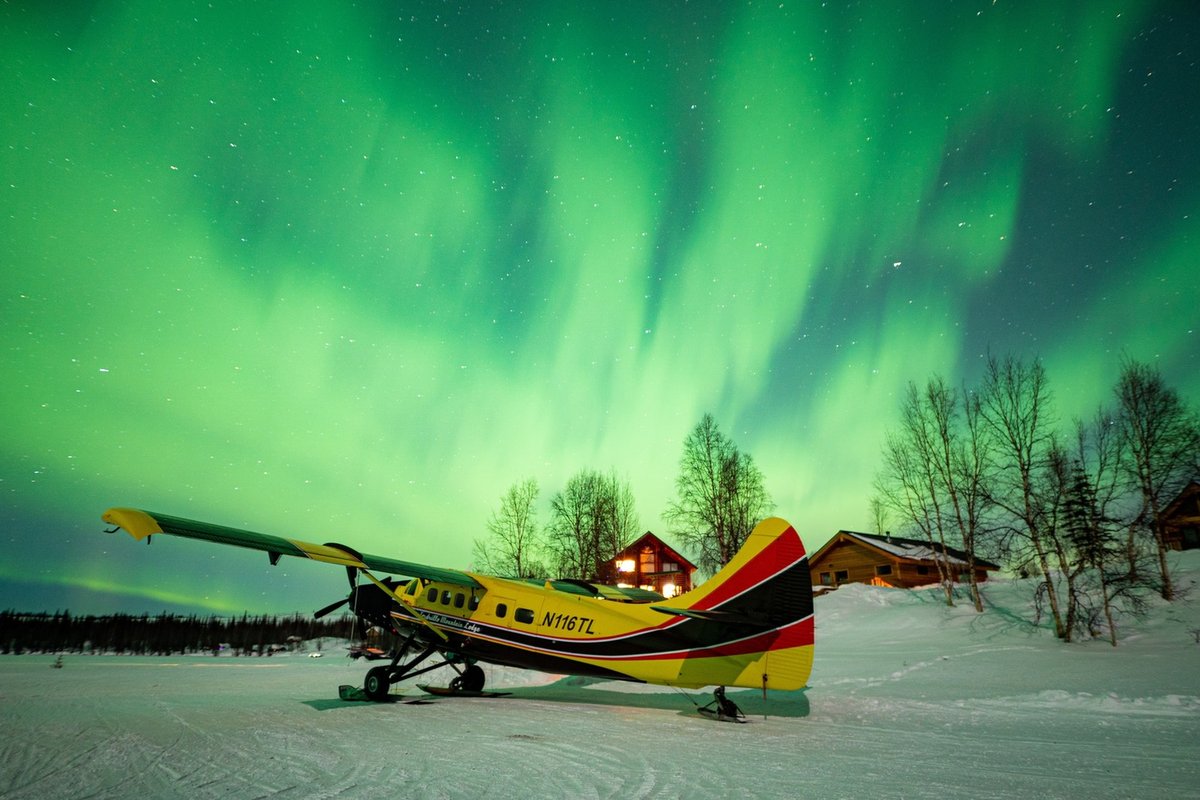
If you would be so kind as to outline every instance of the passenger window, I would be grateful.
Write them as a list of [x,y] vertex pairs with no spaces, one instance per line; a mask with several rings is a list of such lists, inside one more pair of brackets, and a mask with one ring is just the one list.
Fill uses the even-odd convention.
[[477,610],[479,606],[479,598],[472,594],[470,597],[468,604],[468,610],[473,611]]
[[517,622],[527,624],[532,624],[534,621],[534,613],[531,609],[523,608],[518,608],[515,613],[514,617]]
[[503,603],[499,603],[496,607],[496,616],[499,618],[504,618],[507,613],[507,605]]
[[457,593],[454,598],[454,608],[462,608],[465,601],[465,597],[463,593]]
[[451,601],[451,592],[448,590],[444,590],[442,594],[441,601],[442,605],[449,605]]
[[427,598],[430,603],[436,602],[438,595],[438,591],[436,587],[431,587],[428,591]]

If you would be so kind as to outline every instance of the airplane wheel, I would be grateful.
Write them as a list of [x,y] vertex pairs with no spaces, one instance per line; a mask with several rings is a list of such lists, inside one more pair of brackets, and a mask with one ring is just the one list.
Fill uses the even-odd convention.
[[482,668],[475,664],[471,664],[465,668],[461,676],[455,679],[457,685],[455,688],[462,691],[474,692],[478,692],[482,690],[486,681],[486,677]]
[[367,674],[364,683],[364,691],[368,698],[376,702],[386,700],[390,688],[389,671],[387,667],[374,667]]

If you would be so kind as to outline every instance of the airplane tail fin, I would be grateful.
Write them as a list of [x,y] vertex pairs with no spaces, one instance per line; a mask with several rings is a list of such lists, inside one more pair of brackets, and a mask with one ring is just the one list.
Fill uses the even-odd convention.
[[685,684],[689,672],[710,677],[716,667],[729,676],[724,685],[789,690],[803,688],[810,676],[813,654],[813,602],[808,558],[798,534],[790,524],[779,518],[767,518],[758,524],[733,559],[700,587],[671,599],[670,605],[654,605],[657,611],[723,624],[737,633],[716,651],[698,655],[692,670],[685,661],[679,680]]

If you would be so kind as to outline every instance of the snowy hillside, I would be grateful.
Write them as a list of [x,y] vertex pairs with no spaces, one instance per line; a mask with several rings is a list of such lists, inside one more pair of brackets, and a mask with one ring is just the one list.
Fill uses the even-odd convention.
[[[1126,621],[1118,649],[1100,640],[1065,646],[1028,622],[1028,587],[1001,580],[987,585],[988,613],[942,606],[936,594],[848,586],[817,600],[817,652],[810,689],[794,693],[730,692],[751,715],[751,725],[727,725],[703,719],[691,709],[708,695],[632,684],[601,683],[489,668],[489,687],[511,689],[511,696],[492,699],[441,699],[378,705],[338,701],[338,684],[360,684],[366,667],[329,651],[319,660],[293,654],[260,659],[199,657],[149,658],[66,656],[63,669],[50,669],[53,657],[0,657],[0,796],[5,798],[78,797],[421,797],[724,798],[728,797],[849,798],[1165,798],[1200,797],[1200,647],[1193,632],[1200,629],[1200,552],[1180,557],[1179,585],[1191,596],[1174,604],[1157,603],[1145,621]],[[409,698],[423,697],[415,687],[402,687]]]

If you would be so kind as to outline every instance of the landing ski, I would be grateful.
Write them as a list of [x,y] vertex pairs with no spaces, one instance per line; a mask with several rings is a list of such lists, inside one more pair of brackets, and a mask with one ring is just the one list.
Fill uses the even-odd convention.
[[745,716],[739,713],[738,715],[731,715],[723,713],[719,710],[707,707],[701,707],[697,709],[701,715],[707,718],[722,722],[726,722],[744,724],[749,721]]
[[[339,698],[344,701],[352,701],[373,702],[362,688],[344,684],[339,686]],[[432,701],[419,697],[415,697],[398,694],[389,694],[383,702],[390,702],[410,704],[428,704]]]
[[478,691],[457,690],[447,687],[442,687],[427,685],[418,685],[417,688],[428,694],[443,697],[484,698],[502,697],[510,695],[510,692]]

